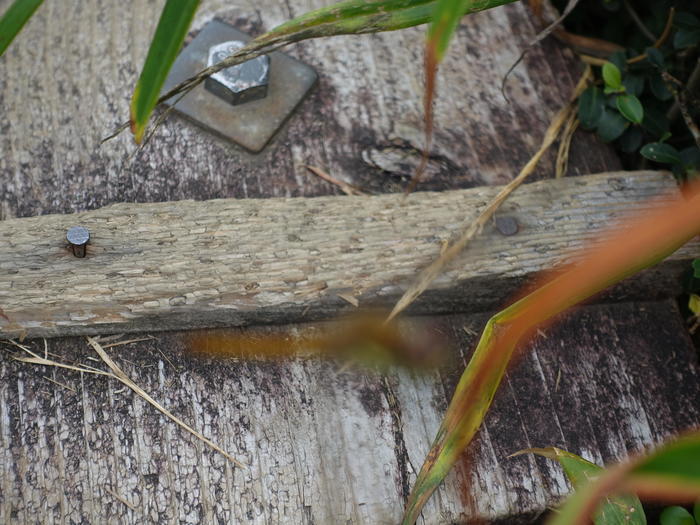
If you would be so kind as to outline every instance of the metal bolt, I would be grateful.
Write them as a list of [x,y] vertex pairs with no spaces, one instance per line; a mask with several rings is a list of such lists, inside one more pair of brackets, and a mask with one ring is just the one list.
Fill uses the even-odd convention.
[[73,226],[67,230],[66,238],[70,245],[74,255],[80,258],[84,258],[86,254],[86,246],[90,239],[90,234],[88,229],[82,226]]
[[496,228],[502,235],[507,236],[511,236],[516,234],[519,230],[519,225],[516,219],[512,217],[507,216],[505,217],[497,217],[495,220]]
[[[205,80],[205,88],[219,97],[233,105],[237,105],[266,97],[269,83],[270,59],[266,54],[220,71],[212,75]],[[209,50],[207,66],[212,66],[245,46],[245,42],[234,40],[212,46]]]

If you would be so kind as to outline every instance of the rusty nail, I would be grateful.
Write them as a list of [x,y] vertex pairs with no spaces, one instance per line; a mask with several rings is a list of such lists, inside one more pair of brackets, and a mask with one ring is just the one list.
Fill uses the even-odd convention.
[[86,246],[90,239],[90,233],[88,229],[82,226],[73,226],[67,230],[66,238],[70,245],[74,255],[80,258],[84,258],[86,254]]
[[496,228],[502,235],[507,236],[511,236],[516,234],[519,230],[519,225],[516,219],[507,215],[506,217],[497,217],[495,220]]

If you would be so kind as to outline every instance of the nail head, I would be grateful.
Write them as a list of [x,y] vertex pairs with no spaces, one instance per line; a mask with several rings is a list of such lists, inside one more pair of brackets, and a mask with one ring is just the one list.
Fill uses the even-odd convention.
[[516,219],[512,217],[507,216],[505,217],[497,217],[495,220],[497,230],[504,236],[511,236],[516,234],[519,230],[519,225]]
[[90,234],[88,229],[82,226],[74,226],[69,228],[66,235],[66,239],[70,244],[73,252],[76,257],[85,257],[86,252],[85,248],[90,239]]

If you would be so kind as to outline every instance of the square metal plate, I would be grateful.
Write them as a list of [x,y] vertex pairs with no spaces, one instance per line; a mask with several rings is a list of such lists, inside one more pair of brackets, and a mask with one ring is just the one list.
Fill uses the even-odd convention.
[[[313,68],[280,52],[271,52],[270,56],[270,73],[267,97],[262,99],[235,106],[231,105],[205,89],[203,82],[177,103],[174,109],[203,127],[214,132],[254,153],[260,152],[299,104],[317,81],[318,76]],[[177,58],[165,83],[163,93],[205,68],[209,50],[212,45],[231,40],[250,41],[250,36],[219,20],[213,20],[205,25],[199,33],[183,50]]]

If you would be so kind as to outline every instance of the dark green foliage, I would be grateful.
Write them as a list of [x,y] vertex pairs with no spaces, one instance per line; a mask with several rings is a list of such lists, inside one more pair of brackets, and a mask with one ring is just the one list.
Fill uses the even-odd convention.
[[[608,56],[602,67],[594,67],[596,82],[583,93],[579,100],[579,119],[583,128],[595,131],[605,142],[611,142],[621,153],[625,168],[636,169],[648,162],[671,169],[678,179],[694,178],[700,173],[700,151],[679,110],[676,96],[683,93],[687,110],[696,123],[700,121],[700,5],[696,0],[662,0],[651,2],[635,2],[619,0],[592,0],[580,3],[565,22],[566,29],[574,34],[606,40],[625,48]],[[556,0],[556,5],[561,11],[565,4],[565,0]]]

